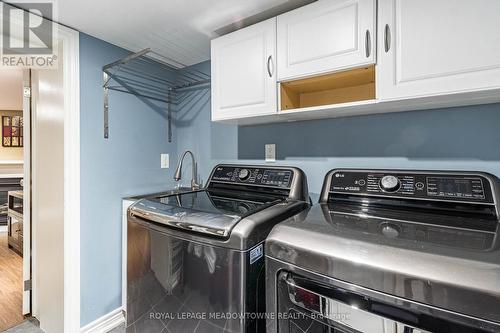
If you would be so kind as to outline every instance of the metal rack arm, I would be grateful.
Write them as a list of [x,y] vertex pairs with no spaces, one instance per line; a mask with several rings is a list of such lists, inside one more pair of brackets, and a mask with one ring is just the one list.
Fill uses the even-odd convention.
[[[131,94],[139,98],[152,107],[156,109],[159,107],[147,101],[150,100],[166,103],[166,109],[168,137],[168,142],[172,142],[172,106],[178,103],[179,98],[185,99],[186,94],[184,93],[188,88],[201,87],[210,84],[210,75],[194,68],[188,68],[183,64],[153,51],[150,47],[129,55],[124,58],[103,66],[104,115],[104,139],[109,138],[109,91],[111,90]],[[160,64],[165,67],[162,74],[167,77],[164,77],[155,70],[151,71],[151,67]],[[176,96],[178,90],[180,95]]]

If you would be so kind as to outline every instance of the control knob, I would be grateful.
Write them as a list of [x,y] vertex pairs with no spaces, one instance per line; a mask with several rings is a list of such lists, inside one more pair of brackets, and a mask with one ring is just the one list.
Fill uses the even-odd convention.
[[245,181],[246,180],[250,177],[250,173],[248,169],[241,169],[239,172],[238,177],[241,181]]
[[401,231],[401,230],[397,225],[390,223],[383,223],[381,226],[381,233],[388,238],[392,238],[390,239],[396,238],[400,235]]
[[400,187],[400,182],[398,178],[394,176],[390,175],[385,175],[380,181],[380,188],[384,191],[389,192],[393,192],[397,191]]

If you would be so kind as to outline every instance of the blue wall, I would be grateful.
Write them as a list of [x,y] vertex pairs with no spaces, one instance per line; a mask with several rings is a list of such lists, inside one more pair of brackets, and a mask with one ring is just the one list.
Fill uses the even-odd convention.
[[[194,153],[199,165],[199,171],[204,184],[209,176],[214,163],[223,160],[229,160],[236,159],[238,155],[238,143],[237,139],[238,127],[219,123],[211,122],[210,103],[210,86],[203,86],[192,90],[187,94],[180,95],[180,102],[176,109],[175,116],[175,122],[178,140],[177,149],[180,154],[186,150],[192,150]],[[210,73],[210,62],[206,62],[190,67],[191,70],[198,70],[206,73]],[[183,184],[188,184],[191,170],[185,170],[183,174],[185,179]],[[190,160],[186,160],[185,168],[189,167]]]
[[[393,113],[311,121],[237,127],[228,125],[210,123],[210,102],[198,103],[183,110],[184,117],[189,119],[189,123],[183,124],[182,134],[179,138],[178,150],[189,148],[194,150],[203,166],[200,170],[204,179],[208,177],[212,167],[219,162],[264,163],[264,144],[269,143],[276,143],[278,164],[288,164],[300,167],[307,173],[310,191],[317,195],[320,191],[324,176],[328,170],[338,167],[469,170],[487,171],[500,176],[500,129],[500,104],[495,104],[444,109]],[[210,65],[208,61],[197,66],[209,72]]]
[[[134,96],[118,92],[110,92],[110,137],[106,141],[103,137],[103,111],[102,66],[127,55],[127,51],[84,34],[80,34],[81,151],[81,322],[82,326],[121,306],[121,199],[126,196],[159,191],[171,186],[172,169],[160,169],[160,153],[171,153],[171,164],[176,163],[176,143],[175,130],[173,143],[168,145],[164,106],[146,104]],[[163,68],[158,65],[157,71],[161,74]]]
[[[475,170],[487,171],[500,176],[500,132],[497,127],[500,122],[500,104],[422,111],[278,124],[239,127],[210,121],[210,89],[201,87],[179,95],[181,102],[174,111],[174,135],[172,144],[166,143],[166,122],[162,113],[132,96],[113,92],[110,97],[110,139],[104,141],[102,131],[102,66],[128,53],[124,50],[83,34],[80,41],[81,85],[81,274],[81,320],[82,326],[121,306],[121,198],[129,195],[159,191],[174,185],[171,181],[178,155],[188,148],[194,152],[198,161],[201,177],[205,183],[212,168],[216,163],[264,163],[264,143],[277,143],[277,164],[297,165],[306,172],[313,198],[319,193],[325,172],[336,167]],[[159,169],[159,155],[163,151],[171,154],[170,169]],[[184,169],[183,184],[189,184],[190,164],[188,159]],[[210,62],[204,62],[194,67],[198,70],[210,72]]]

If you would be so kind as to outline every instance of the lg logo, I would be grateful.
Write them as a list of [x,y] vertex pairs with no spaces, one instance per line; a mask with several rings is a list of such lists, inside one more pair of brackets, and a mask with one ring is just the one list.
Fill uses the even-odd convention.
[[53,13],[53,3],[23,3],[11,3],[3,5],[2,28],[3,28],[2,49],[4,55],[43,55],[52,54],[53,48],[53,26],[52,22],[42,17],[51,18]]

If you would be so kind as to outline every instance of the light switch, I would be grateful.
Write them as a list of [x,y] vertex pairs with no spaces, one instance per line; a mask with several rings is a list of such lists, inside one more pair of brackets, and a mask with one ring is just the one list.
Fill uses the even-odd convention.
[[265,161],[268,162],[275,162],[276,160],[276,145],[274,144],[266,144],[265,147]]
[[161,168],[169,168],[169,154],[161,154]]

